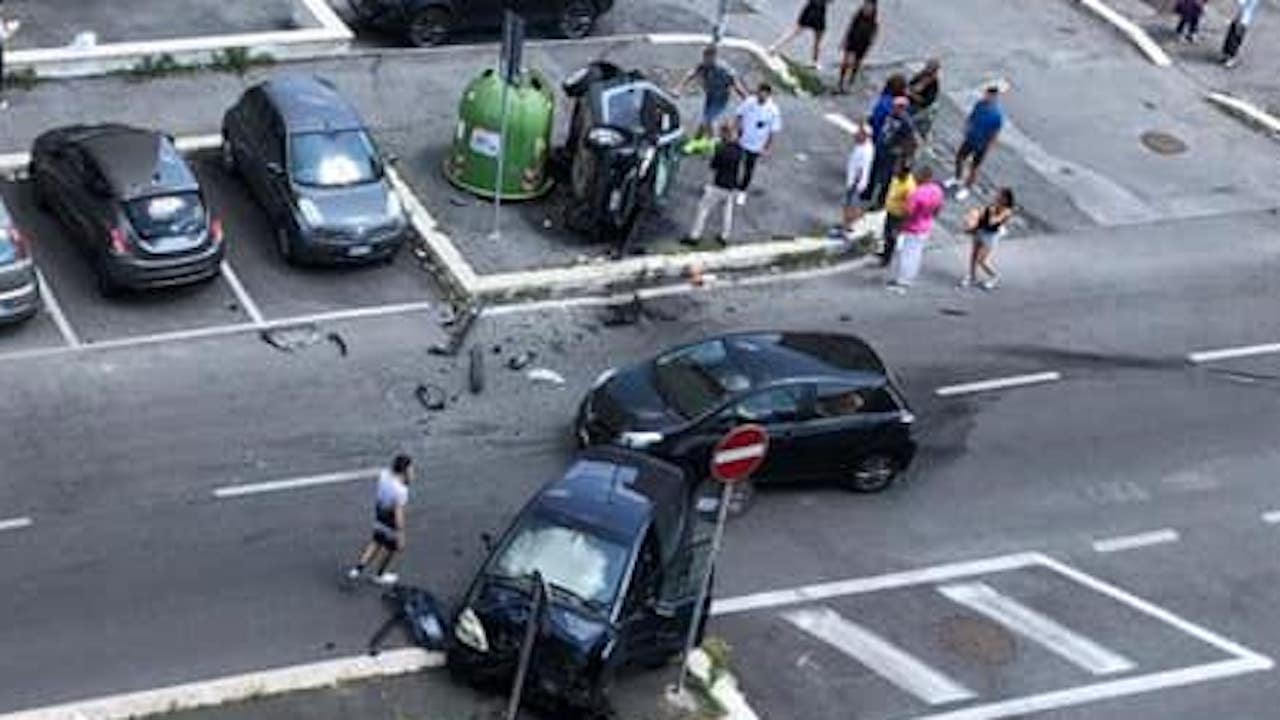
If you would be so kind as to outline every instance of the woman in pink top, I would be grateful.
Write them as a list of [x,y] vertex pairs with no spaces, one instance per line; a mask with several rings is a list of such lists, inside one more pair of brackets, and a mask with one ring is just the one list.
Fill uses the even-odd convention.
[[914,281],[919,272],[922,261],[923,252],[936,218],[944,203],[945,195],[941,186],[933,180],[933,170],[927,166],[920,169],[917,174],[917,188],[908,196],[906,204],[906,218],[902,224],[900,237],[895,253],[888,286],[891,291],[902,292]]

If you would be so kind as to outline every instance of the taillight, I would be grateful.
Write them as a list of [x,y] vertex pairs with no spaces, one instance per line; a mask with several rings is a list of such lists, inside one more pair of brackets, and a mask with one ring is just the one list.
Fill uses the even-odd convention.
[[109,247],[114,254],[127,254],[130,250],[123,230],[117,227],[112,228],[108,231]]
[[30,257],[30,249],[29,242],[20,230],[16,228],[10,228],[9,234],[18,259],[26,259]]
[[223,242],[223,225],[221,219],[215,216],[210,223],[210,234],[212,241],[216,244]]

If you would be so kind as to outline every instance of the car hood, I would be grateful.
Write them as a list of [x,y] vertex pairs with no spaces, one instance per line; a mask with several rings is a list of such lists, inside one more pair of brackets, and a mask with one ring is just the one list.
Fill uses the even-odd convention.
[[[551,672],[564,675],[564,681],[590,669],[611,633],[610,625],[605,617],[557,602],[552,599],[547,608],[544,633],[538,641],[538,673]],[[499,663],[508,662],[517,657],[527,628],[530,606],[530,596],[527,592],[484,577],[473,595],[470,607],[484,627],[494,661]]]
[[685,419],[669,406],[658,389],[652,363],[646,363],[620,370],[593,392],[591,409],[599,420],[615,432],[630,431],[662,431],[684,423]]
[[323,220],[321,224],[325,228],[350,229],[383,226],[399,221],[399,216],[387,215],[388,196],[392,192],[382,180],[362,184],[331,188],[300,186],[296,189],[298,198],[310,200],[316,207]]

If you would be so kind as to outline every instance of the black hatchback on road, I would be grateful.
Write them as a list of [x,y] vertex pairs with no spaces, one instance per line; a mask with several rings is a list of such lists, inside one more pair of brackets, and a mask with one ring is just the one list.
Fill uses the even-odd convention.
[[54,212],[80,243],[95,267],[100,291],[108,296],[122,289],[141,289],[192,283],[218,275],[224,252],[221,222],[210,213],[197,178],[168,135],[156,131],[115,124],[69,126],[48,131],[36,138],[29,163],[38,205]]
[[283,74],[248,89],[224,117],[222,155],[226,170],[238,171],[275,226],[277,248],[284,259],[291,262],[348,263],[391,259],[405,240],[408,226],[399,198],[386,177],[385,158],[381,155],[357,111],[328,81],[311,75]]
[[696,511],[695,486],[679,468],[649,455],[620,448],[601,447],[581,452],[562,477],[546,485],[520,512],[476,575],[453,621],[447,665],[456,677],[479,684],[495,684],[504,690],[510,688],[535,598],[534,573],[539,573],[548,592],[526,684],[527,694],[546,706],[593,711],[607,707],[609,690],[616,674],[627,666],[654,667],[663,665],[681,650],[692,622],[698,594],[710,558],[711,524]]
[[575,429],[580,445],[613,444],[640,449],[674,461],[701,477],[707,475],[711,450],[729,429],[744,423],[760,423],[769,430],[769,453],[756,478],[768,482],[835,480],[857,492],[876,492],[886,489],[912,459],[916,449],[911,430],[915,419],[892,375],[869,345],[857,337],[837,334],[797,332],[751,332],[714,337],[670,350],[652,359],[618,370],[606,370],[580,405]]
[[612,8],[613,0],[518,0],[511,2],[496,0],[349,0],[359,23],[400,34],[415,46],[433,46],[445,42],[454,32],[464,30],[491,30],[501,27],[504,10],[510,8],[521,15],[532,24],[552,26],[561,36],[571,39],[579,39],[589,34],[598,18]]

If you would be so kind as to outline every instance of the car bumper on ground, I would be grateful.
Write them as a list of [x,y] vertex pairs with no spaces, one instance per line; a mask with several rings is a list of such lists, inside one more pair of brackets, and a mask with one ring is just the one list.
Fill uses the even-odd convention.
[[408,236],[408,226],[397,226],[393,228],[366,234],[347,234],[318,231],[301,233],[296,249],[296,255],[301,261],[319,264],[361,264],[386,260],[396,254]]
[[162,258],[145,258],[130,256],[110,256],[102,267],[111,283],[116,286],[134,289],[149,289],[176,286],[194,283],[209,279],[219,273],[224,253],[223,245],[219,244],[194,253]]
[[29,281],[11,288],[0,290],[0,324],[16,323],[29,318],[36,313],[41,304],[38,284],[33,276]]

